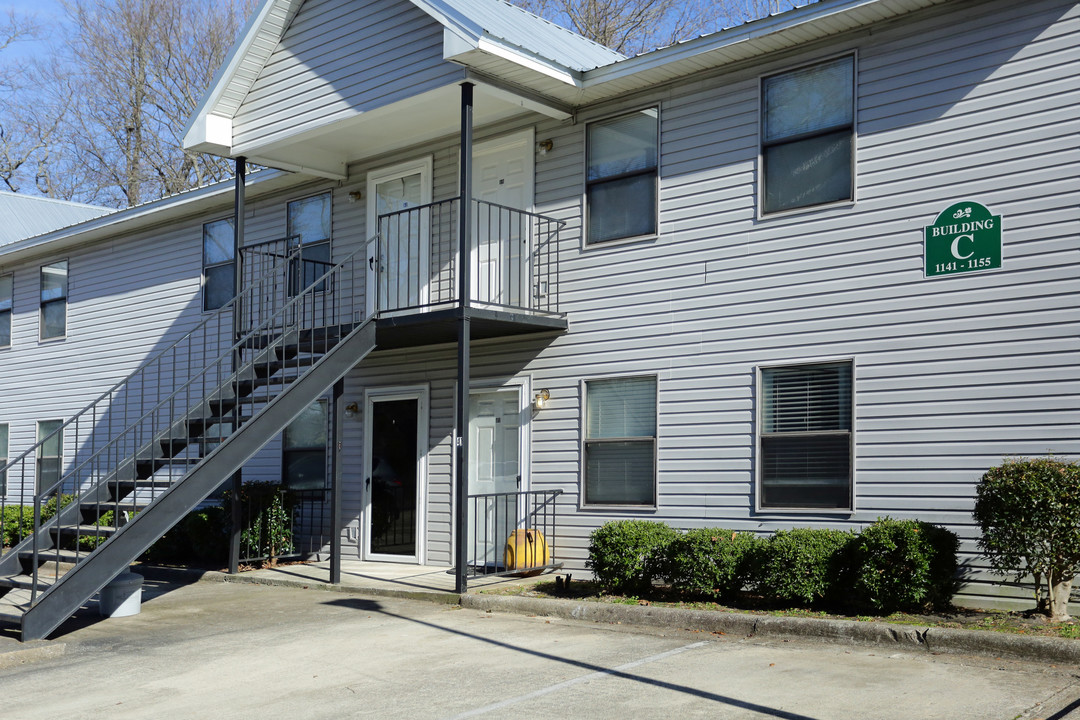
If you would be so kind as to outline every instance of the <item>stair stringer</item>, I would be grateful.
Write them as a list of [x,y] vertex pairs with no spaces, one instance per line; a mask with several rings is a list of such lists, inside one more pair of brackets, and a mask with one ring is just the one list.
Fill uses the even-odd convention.
[[36,603],[23,614],[21,637],[23,641],[44,638],[94,595],[243,465],[305,408],[313,402],[375,348],[375,320],[369,320],[354,330],[321,358],[186,474],[40,595]]
[[[109,474],[95,480],[92,488],[80,492],[80,502],[67,504],[60,509],[58,516],[37,524],[39,528],[0,556],[0,577],[11,576],[19,574],[21,562],[18,554],[39,547],[44,554],[52,550],[51,528],[75,525],[85,504],[105,503],[109,502],[109,484],[118,481],[137,481],[136,465],[142,459],[151,459],[155,457],[154,450],[161,440],[177,435],[186,434],[186,421],[193,416],[214,414],[208,405],[213,400],[231,396],[231,389],[235,382],[252,380],[256,378],[255,368],[268,362],[272,349],[266,349],[254,358],[245,362],[240,372],[211,389],[198,406],[182,416],[141,446],[132,456],[123,459]],[[295,341],[299,334],[293,329],[278,344],[285,345]]]

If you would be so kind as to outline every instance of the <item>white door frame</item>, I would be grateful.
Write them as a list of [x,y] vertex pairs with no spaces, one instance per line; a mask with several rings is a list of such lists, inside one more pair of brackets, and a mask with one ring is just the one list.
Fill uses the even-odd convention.
[[[419,173],[421,177],[421,206],[433,202],[433,157],[429,155],[417,159],[369,171],[366,178],[366,226],[368,242],[367,253],[369,260],[366,287],[366,317],[372,316],[377,306],[375,265],[377,246],[375,237],[378,232],[378,220],[375,187],[380,183]],[[430,270],[430,260],[426,251],[427,228],[421,226],[420,231],[422,240],[420,247],[419,277],[424,280],[419,287],[419,301],[421,305],[426,304],[428,288],[427,283]]]
[[[428,446],[430,431],[429,422],[430,416],[429,385],[415,385],[376,387],[364,389],[363,456],[364,481],[361,486],[361,556],[362,560],[424,564],[426,560],[426,530],[428,471]],[[371,544],[371,485],[368,481],[372,476],[373,405],[376,401],[417,400],[417,473],[416,512],[416,555],[411,557],[407,556],[371,553]]]

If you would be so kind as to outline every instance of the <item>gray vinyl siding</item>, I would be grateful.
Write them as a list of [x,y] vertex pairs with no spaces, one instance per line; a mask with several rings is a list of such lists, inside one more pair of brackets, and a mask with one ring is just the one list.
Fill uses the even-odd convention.
[[[1010,455],[1080,456],[1076,409],[1080,404],[1080,306],[1075,248],[1080,225],[1076,148],[1080,18],[1073,3],[1044,3],[1017,8],[998,1],[894,24],[717,78],[706,78],[579,112],[578,123],[540,122],[536,137],[553,140],[553,151],[536,159],[536,210],[563,219],[560,298],[572,330],[564,336],[477,344],[473,350],[473,377],[531,377],[532,387],[550,389],[551,406],[535,415],[530,429],[532,488],[562,488],[558,558],[581,570],[592,528],[617,517],[645,517],[684,527],[707,525],[764,533],[791,526],[858,528],[883,515],[918,518],[948,526],[961,536],[967,602],[987,605],[1025,595],[1020,589],[990,586],[970,514],[975,484],[983,471]],[[754,511],[755,370],[758,366],[821,359],[852,359],[855,370],[855,512],[798,514]],[[854,49],[858,52],[856,202],[757,218],[759,76]],[[658,507],[654,512],[580,510],[581,380],[628,373],[658,375]],[[582,248],[584,120],[652,104],[661,105],[660,232],[656,239]],[[430,382],[432,394],[428,524],[429,562],[448,562],[450,521],[441,499],[449,493],[454,359],[450,351],[426,350],[365,362],[351,374],[347,394],[372,386]],[[964,198],[980,202],[1004,217],[1004,268],[995,271],[924,280],[921,231],[947,206]],[[455,153],[444,148],[416,148],[411,155],[435,152],[436,199],[454,193]],[[351,518],[360,516],[358,487],[346,503]],[[959,46],[953,29],[966,27]]]
[[304,3],[261,72],[234,118],[234,145],[239,147],[257,143],[264,143],[350,117],[461,79],[465,71],[442,60],[442,26],[415,6],[395,0],[309,0]]

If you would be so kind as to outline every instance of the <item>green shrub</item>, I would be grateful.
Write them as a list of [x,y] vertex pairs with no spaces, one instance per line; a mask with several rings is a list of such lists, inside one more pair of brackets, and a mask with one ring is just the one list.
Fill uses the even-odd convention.
[[767,601],[797,605],[814,605],[833,598],[843,559],[842,551],[854,536],[851,532],[823,529],[798,528],[788,531],[779,531],[759,545],[753,554],[752,585]]
[[607,591],[623,593],[641,593],[649,590],[655,577],[663,574],[663,554],[666,547],[677,535],[676,531],[661,522],[638,520],[621,520],[607,523],[593,532],[590,537],[589,556],[585,565],[592,570],[597,580]]
[[664,574],[674,588],[688,592],[729,598],[742,589],[748,578],[751,554],[759,542],[754,533],[740,533],[730,530],[715,528],[699,528],[676,536],[666,548],[664,563]]
[[[34,525],[34,507],[32,503],[27,505],[8,505],[4,507],[3,514],[0,523],[2,527],[2,537],[0,541],[4,547],[11,547],[30,535]],[[57,499],[54,495],[41,505],[41,521],[45,522],[56,515]],[[73,495],[62,495],[61,500],[64,507],[73,501]]]
[[845,603],[858,612],[873,612],[887,614],[900,610],[916,611],[930,607],[948,608],[956,588],[957,551],[958,541],[955,534],[945,529],[917,521],[880,518],[854,537],[843,555],[844,568],[840,571],[850,592]]
[[989,560],[993,571],[1001,575],[1011,575],[1022,582],[1029,573],[1034,579],[1036,603],[1040,610],[1048,613],[1054,622],[1068,619],[1067,607],[1073,579],[1080,571],[1080,465],[1046,458],[1007,460],[1000,466],[992,468],[983,475],[978,485],[974,517],[983,532],[979,544]]

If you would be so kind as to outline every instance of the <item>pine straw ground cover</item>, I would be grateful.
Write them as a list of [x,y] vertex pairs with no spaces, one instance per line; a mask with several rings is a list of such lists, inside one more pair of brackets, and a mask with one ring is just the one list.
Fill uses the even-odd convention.
[[698,598],[687,598],[667,588],[657,586],[645,596],[603,594],[598,584],[592,581],[574,581],[564,588],[557,588],[554,580],[544,580],[533,584],[484,588],[480,593],[556,599],[574,599],[587,601],[726,612],[890,623],[934,627],[1003,632],[1023,635],[1080,639],[1080,618],[1065,623],[1049,623],[1045,616],[1034,611],[1005,611],[956,608],[944,613],[917,614],[900,612],[885,616],[850,616],[799,608],[766,608],[750,594],[745,595],[738,604],[722,604]]

